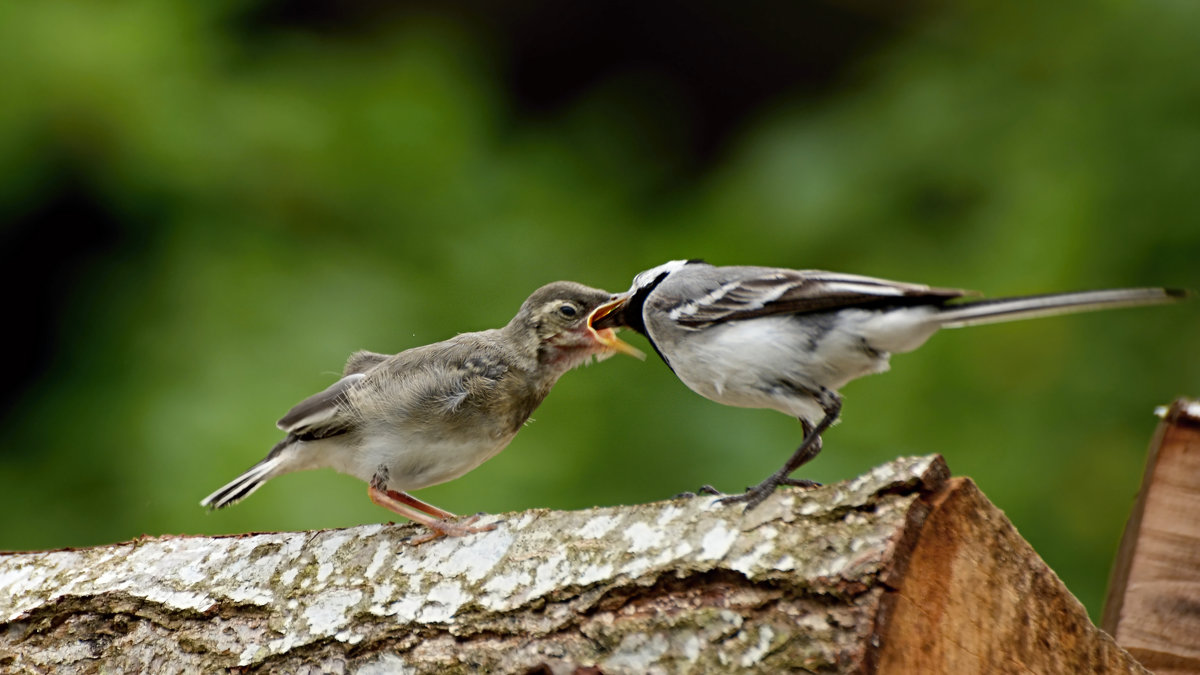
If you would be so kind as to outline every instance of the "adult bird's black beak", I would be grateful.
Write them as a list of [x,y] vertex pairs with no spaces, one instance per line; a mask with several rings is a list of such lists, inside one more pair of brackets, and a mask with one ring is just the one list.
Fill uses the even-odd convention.
[[588,319],[588,325],[595,330],[599,330],[607,328],[626,327],[623,315],[626,306],[632,295],[628,293],[615,295],[612,299],[593,310]]
[[623,320],[623,310],[631,295],[623,294],[596,308],[589,316],[587,322],[588,329],[595,335],[597,340],[609,348],[644,360],[646,355],[636,348],[615,337],[616,328],[625,327]]

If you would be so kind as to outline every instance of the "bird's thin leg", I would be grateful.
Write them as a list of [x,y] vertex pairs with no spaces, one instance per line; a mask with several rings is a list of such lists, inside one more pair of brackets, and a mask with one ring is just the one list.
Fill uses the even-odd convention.
[[379,488],[389,497],[395,500],[416,508],[421,511],[443,520],[458,518],[456,514],[446,511],[403,492],[399,492],[384,488]]
[[823,441],[818,431],[814,437],[814,426],[806,421],[801,420],[802,429],[804,433],[804,440],[815,437],[807,452],[795,462],[791,461],[798,459],[795,455],[777,472],[785,475],[778,481],[779,485],[807,488],[820,487],[820,483],[807,479],[798,479],[789,477],[787,467],[791,465],[790,471],[794,471],[817,456],[823,448]]
[[721,503],[735,503],[744,502],[746,512],[759,504],[772,494],[776,487],[783,484],[810,487],[818,485],[814,482],[788,478],[790,474],[817,455],[822,448],[821,435],[839,416],[841,405],[841,399],[836,393],[823,389],[818,399],[825,414],[815,427],[808,429],[805,423],[806,435],[799,447],[781,468],[757,485],[748,489],[744,494],[722,498]]
[[396,491],[387,488],[387,471],[382,467],[371,479],[370,486],[393,500],[406,504],[439,519],[445,520],[457,518],[456,514],[444,510],[416,498],[404,492]]
[[492,530],[496,527],[496,523],[480,526],[473,525],[480,515],[474,515],[460,522],[455,522],[435,516],[408,504],[405,499],[396,499],[391,495],[397,495],[425,504],[408,495],[388,490],[382,490],[373,483],[368,490],[368,497],[376,504],[408,519],[426,526],[431,532],[411,539],[411,543],[415,545],[443,536],[459,536]]

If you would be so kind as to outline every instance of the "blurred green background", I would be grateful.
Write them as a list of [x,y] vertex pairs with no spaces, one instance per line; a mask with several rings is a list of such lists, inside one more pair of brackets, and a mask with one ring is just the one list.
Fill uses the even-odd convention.
[[[914,3],[844,0],[810,3],[662,3],[124,2],[74,2],[0,3],[0,192],[9,354],[0,428],[0,548],[11,550],[93,545],[150,534],[327,528],[390,520],[356,480],[325,471],[283,476],[234,508],[207,515],[197,501],[263,456],[280,435],[272,423],[293,404],[332,382],[353,349],[391,352],[506,323],[530,291],[563,277],[618,291],[639,271],[676,257],[703,257],[714,263],[825,268],[1004,295],[1123,285],[1200,286],[1200,4],[1190,2]],[[834,483],[899,455],[943,452],[955,473],[974,477],[1096,616],[1117,542],[1139,483],[1155,405],[1200,392],[1200,303],[944,332],[916,353],[894,358],[892,373],[848,385],[843,420],[803,476]],[[507,451],[458,481],[421,491],[419,497],[456,512],[585,507],[657,500],[708,482],[735,491],[773,471],[801,439],[799,424],[775,412],[724,408],[691,393],[659,361],[618,358],[566,375]]]

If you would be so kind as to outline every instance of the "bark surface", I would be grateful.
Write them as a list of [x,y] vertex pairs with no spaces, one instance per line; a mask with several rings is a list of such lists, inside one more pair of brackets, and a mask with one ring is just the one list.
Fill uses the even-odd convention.
[[[951,480],[940,456],[897,459],[856,479],[818,489],[781,491],[748,514],[706,496],[648,504],[570,512],[536,511],[506,514],[495,531],[412,546],[405,540],[421,531],[413,525],[376,525],[329,531],[145,539],[97,548],[0,555],[0,669],[19,672],[266,672],[541,673],[882,672],[919,663],[922,672],[1140,672],[1137,664],[1088,621],[1085,611],[969,480]],[[1013,606],[1051,607],[1023,618]],[[985,629],[992,617],[1007,617],[994,632]],[[970,604],[985,596],[998,599],[981,607]]]

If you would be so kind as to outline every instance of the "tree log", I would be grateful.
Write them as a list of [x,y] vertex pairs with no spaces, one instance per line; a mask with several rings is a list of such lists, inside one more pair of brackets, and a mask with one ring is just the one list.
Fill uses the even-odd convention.
[[1160,675],[1200,674],[1200,402],[1181,399],[1162,411],[1163,419],[1151,443],[1141,489],[1125,532],[1113,569],[1102,624],[1129,651]]
[[11,554],[0,557],[0,669],[19,672],[206,672],[601,673],[750,672],[877,673],[1137,673],[1146,671],[1089,621],[1083,608],[969,479],[951,479],[940,456],[897,459],[851,481],[809,490],[783,489],[749,514],[705,496],[641,505],[562,512],[540,510],[506,514],[495,531],[412,546],[405,540],[420,531],[413,525],[371,525],[340,530],[213,537],[161,537],[87,549]]

